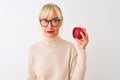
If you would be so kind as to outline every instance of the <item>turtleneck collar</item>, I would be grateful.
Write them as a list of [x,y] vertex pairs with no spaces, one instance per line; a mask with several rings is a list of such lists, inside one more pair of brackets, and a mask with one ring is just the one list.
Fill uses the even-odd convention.
[[61,39],[59,35],[57,35],[57,36],[53,38],[49,38],[43,35],[42,34],[42,38],[41,41],[46,45],[50,47],[56,47],[58,43],[59,43]]

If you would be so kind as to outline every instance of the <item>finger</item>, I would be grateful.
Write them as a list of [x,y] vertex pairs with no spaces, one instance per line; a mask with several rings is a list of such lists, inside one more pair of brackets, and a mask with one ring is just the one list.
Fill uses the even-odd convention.
[[88,34],[86,28],[84,29],[85,31],[85,35],[88,36]]
[[76,43],[79,48],[83,42],[82,41],[82,40],[76,38]]
[[77,38],[75,38],[75,39],[77,43],[81,43],[83,41]]
[[77,38],[75,38],[77,46],[79,43],[79,42]]
[[79,43],[79,39],[77,38],[75,38],[76,42]]
[[85,34],[87,40],[89,40],[89,38],[86,28],[83,29],[83,30]]
[[80,32],[80,33],[82,36],[83,40],[86,40],[86,37],[83,32]]

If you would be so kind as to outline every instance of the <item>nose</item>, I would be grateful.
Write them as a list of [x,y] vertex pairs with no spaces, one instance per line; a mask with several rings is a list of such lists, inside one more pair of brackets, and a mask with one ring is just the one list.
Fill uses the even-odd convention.
[[47,27],[50,28],[52,28],[52,26],[50,22],[49,22]]

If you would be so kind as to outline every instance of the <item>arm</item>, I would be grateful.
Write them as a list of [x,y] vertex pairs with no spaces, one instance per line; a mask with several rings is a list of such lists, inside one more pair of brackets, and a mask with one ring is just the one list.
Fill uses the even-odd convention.
[[[85,49],[80,49],[78,50],[77,51],[77,57],[76,55],[72,58],[71,63],[71,69],[70,76],[70,80],[84,80],[86,68],[86,54]],[[75,52],[75,51],[74,50],[74,52]]]
[[36,76],[34,72],[33,65],[34,67],[34,61],[32,51],[31,47],[30,49],[29,54],[29,60],[28,65],[29,63],[28,68],[28,76],[27,80],[36,80]]
[[[84,80],[86,68],[86,54],[85,50],[88,43],[89,42],[88,35],[85,28],[83,29],[85,30],[83,30],[85,34],[85,36],[82,32],[81,34],[83,38],[83,39],[80,40],[76,38],[77,45],[79,49],[78,48],[77,52],[78,53],[76,58],[76,55],[74,59],[73,57],[72,63],[73,61],[72,65],[71,72],[71,79],[69,80]],[[77,66],[72,66],[74,65],[77,64],[75,65]],[[76,63],[75,62],[76,60]]]
[[78,50],[77,63],[77,67],[75,67],[80,69],[80,79],[78,80],[84,80],[86,69],[86,58],[87,58],[86,54],[85,49],[80,49]]

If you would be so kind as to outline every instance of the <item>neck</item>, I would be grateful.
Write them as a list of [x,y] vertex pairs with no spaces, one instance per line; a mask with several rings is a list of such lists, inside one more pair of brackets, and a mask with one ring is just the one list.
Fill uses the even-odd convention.
[[59,35],[56,36],[52,38],[47,37],[43,35],[42,36],[42,41],[45,45],[50,46],[56,46],[60,40],[60,39]]

